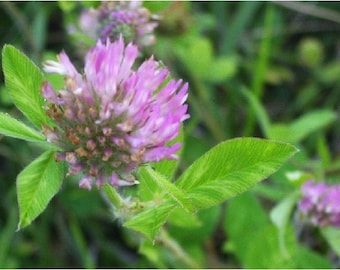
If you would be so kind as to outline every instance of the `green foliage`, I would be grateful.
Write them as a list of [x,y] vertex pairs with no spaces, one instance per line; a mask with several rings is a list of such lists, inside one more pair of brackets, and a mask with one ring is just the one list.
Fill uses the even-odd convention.
[[247,252],[243,252],[249,249],[250,246],[254,245],[254,239],[259,231],[268,226],[269,222],[265,212],[258,199],[251,193],[247,192],[231,200],[228,204],[227,210],[223,224],[224,229],[228,236],[228,239],[224,247],[225,251],[234,253],[236,255],[240,262],[246,263],[246,256],[248,256]]
[[304,139],[309,135],[314,132],[323,129],[329,125],[337,119],[336,113],[330,110],[324,109],[320,109],[309,112],[288,124],[275,123],[271,123],[266,111],[265,110],[257,97],[251,92],[244,88],[241,89],[242,93],[247,99],[255,113],[261,128],[264,134],[270,139],[295,143],[299,142]]
[[287,197],[278,204],[275,207],[270,213],[270,217],[272,222],[277,228],[279,232],[279,242],[281,250],[283,254],[287,254],[287,251],[285,241],[285,235],[286,229],[289,223],[293,209],[295,206],[299,197],[299,195],[296,191]]
[[[208,209],[204,209],[198,212],[195,219],[188,217],[188,215],[182,216],[184,215],[176,216],[183,219],[175,221],[170,215],[169,220],[169,230],[170,234],[174,236],[175,239],[184,245],[188,246],[192,246],[199,245],[203,243],[208,239],[211,234],[215,231],[218,225],[219,220],[221,213],[222,207],[218,206],[219,207],[212,207]],[[171,215],[176,214],[176,210],[171,213]]]
[[[339,229],[332,227],[316,228],[309,225],[307,219],[302,220],[297,207],[301,184],[311,179],[339,184],[340,159],[337,151],[340,132],[337,115],[340,99],[340,66],[338,62],[337,39],[335,26],[339,21],[340,8],[338,4],[329,2],[308,3],[220,2],[143,2],[143,6],[159,16],[155,44],[143,50],[140,60],[153,56],[169,68],[174,77],[189,82],[189,108],[190,116],[176,142],[186,142],[178,153],[180,160],[167,160],[143,166],[135,174],[140,184],[133,187],[115,188],[107,184],[99,190],[79,190],[77,177],[69,178],[59,193],[64,174],[63,165],[53,160],[53,153],[58,150],[55,145],[51,148],[39,131],[42,125],[50,125],[43,109],[44,101],[41,97],[41,84],[47,78],[57,90],[64,86],[63,76],[52,74],[43,75],[31,59],[40,66],[43,61],[52,59],[64,49],[77,67],[82,67],[84,51],[96,42],[85,33],[67,33],[73,26],[78,26],[80,12],[85,9],[98,6],[100,2],[73,2],[61,1],[50,3],[32,1],[28,2],[1,2],[2,71],[0,90],[0,197],[0,267],[5,268],[218,268],[339,268]],[[292,143],[300,149],[299,153],[280,167],[294,148],[274,141],[231,138],[252,136]],[[18,198],[12,179],[41,151],[41,147],[49,150],[21,171],[17,180]],[[17,200],[20,209],[19,231],[15,232],[18,217]],[[19,114],[17,108],[32,122],[33,127]],[[28,141],[8,140],[2,136],[8,136]],[[266,154],[273,159],[267,163]],[[103,203],[110,201],[110,209]]]
[[[225,251],[234,253],[241,262],[244,268],[261,268],[265,269],[270,268],[330,268],[329,262],[318,254],[307,249],[297,244],[291,225],[287,224],[285,232],[281,235],[282,239],[278,238],[278,232],[276,227],[270,223],[264,209],[257,198],[252,193],[246,193],[230,201],[227,210],[226,218],[224,224],[224,228],[228,234],[229,238],[224,247]],[[292,204],[287,199],[284,204],[278,207],[274,214],[275,223],[281,227],[287,219],[287,206]],[[284,242],[286,249],[282,249],[280,241]],[[258,247],[266,248],[265,250]]]
[[237,61],[235,57],[223,56],[225,57],[216,58],[213,54],[213,50],[211,42],[207,39],[188,39],[187,42],[188,42],[187,46],[183,46],[179,47],[177,52],[181,59],[184,64],[192,74],[194,76],[210,82],[221,82],[231,77],[236,73],[237,67]]
[[8,106],[13,104],[13,102],[7,90],[3,85],[0,89],[0,100],[1,104],[6,105]]
[[228,54],[233,53],[238,44],[240,36],[242,36],[242,34],[247,28],[251,23],[254,15],[255,15],[257,10],[261,7],[262,3],[253,1],[255,2],[247,3],[245,2],[241,3],[235,13],[232,13],[228,22],[230,26],[222,43],[223,53]]
[[189,196],[197,208],[206,208],[222,202],[245,191],[258,182],[264,179],[279,169],[283,162],[284,162],[298,151],[296,148],[288,144],[252,138],[239,138],[226,141],[216,146],[206,153],[186,170],[179,178],[176,183],[178,187],[188,192]]
[[47,117],[43,108],[44,102],[40,91],[44,78],[38,67],[22,53],[14,47],[10,45],[5,45],[2,51],[3,65],[3,69],[5,77],[6,86],[10,93],[15,104],[28,119],[40,129],[42,125],[48,123]]
[[147,1],[149,2],[145,2],[143,6],[149,10],[150,12],[154,13],[158,13],[163,11],[168,7],[171,2],[169,1]]
[[54,156],[55,152],[46,152],[36,159],[30,164],[18,175],[17,182],[17,192],[20,214],[20,218],[18,226],[18,230],[30,224],[47,206],[49,202],[59,190],[61,186],[63,178],[63,163],[59,163],[54,160]]
[[143,179],[151,179],[157,187],[158,189],[163,191],[174,201],[181,207],[185,210],[189,212],[193,212],[195,210],[195,206],[193,205],[192,204],[190,199],[187,194],[170,182],[165,177],[148,166],[144,166],[141,170],[142,170],[144,175]]
[[165,202],[148,209],[135,216],[131,219],[124,223],[124,226],[142,233],[151,240],[153,240],[159,231],[160,227],[164,224],[167,218],[175,207],[174,203],[169,202]]
[[313,132],[320,130],[324,128],[336,120],[337,116],[335,113],[329,110],[315,110],[304,115],[287,125],[282,124],[278,124],[272,125],[269,131],[269,137],[273,139],[286,141],[294,143],[299,142],[304,139]]
[[167,221],[169,224],[183,228],[186,228],[192,230],[194,228],[202,226],[202,224],[198,217],[197,217],[196,213],[192,213],[187,211],[182,208],[175,208],[170,214]]
[[156,235],[160,227],[164,224],[170,213],[176,207],[180,207],[189,212],[198,209],[208,208],[220,203],[245,191],[277,170],[288,159],[297,152],[296,148],[288,144],[271,141],[252,138],[240,138],[224,142],[216,146],[206,153],[192,164],[179,178],[174,184],[148,166],[144,166],[139,170],[142,183],[140,189],[143,199],[149,199],[160,197],[157,193],[164,193],[169,196],[165,201],[151,208],[148,208],[126,222],[125,226],[141,232],[152,240]]
[[313,68],[321,64],[324,54],[322,45],[320,41],[316,39],[308,38],[310,39],[304,39],[299,45],[299,55],[303,64],[304,64],[309,67]]
[[[330,268],[329,262],[316,253],[309,251],[302,247],[297,246],[294,237],[293,231],[290,229],[286,235],[285,239],[289,252],[286,256],[281,253],[276,236],[277,232],[274,226],[270,225],[260,229],[254,237],[253,242],[249,247],[245,261],[245,267],[248,268],[319,268]],[[267,252],[260,251],[258,246],[265,247]]]
[[155,245],[151,242],[146,240],[142,242],[139,248],[139,253],[145,256],[149,260],[158,268],[166,268],[166,265],[164,261],[163,260],[162,255],[159,249],[155,248]]
[[0,114],[0,133],[6,136],[8,136],[12,137],[29,141],[38,142],[44,141],[46,140],[44,136],[40,133],[30,128],[7,114],[1,113]]
[[333,250],[337,255],[338,256],[340,256],[340,228],[326,227],[321,229],[321,232]]
[[12,268],[16,267],[16,263],[12,261],[14,259],[10,257],[8,257],[9,249],[13,240],[15,232],[16,220],[16,214],[17,214],[14,210],[10,215],[2,231],[2,233],[0,237],[0,267],[3,268]]
[[295,267],[300,269],[305,268],[324,269],[328,269],[332,268],[331,264],[330,263],[325,257],[302,246],[296,251],[296,255],[292,259],[295,260],[297,266]]
[[58,1],[58,4],[61,9],[66,12],[69,12],[76,8],[77,3],[72,1]]
[[268,137],[269,137],[268,133],[270,132],[271,126],[270,120],[263,106],[260,102],[259,98],[253,93],[247,89],[245,88],[241,88],[240,90],[243,95],[245,96],[249,103],[255,115],[264,134]]

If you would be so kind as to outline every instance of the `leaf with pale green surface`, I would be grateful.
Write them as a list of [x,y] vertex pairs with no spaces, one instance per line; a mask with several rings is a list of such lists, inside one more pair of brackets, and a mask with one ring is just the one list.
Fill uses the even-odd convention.
[[295,147],[289,144],[274,141],[255,138],[235,138],[221,143],[210,150],[192,164],[180,177],[176,183],[177,186],[187,192],[193,203],[196,208],[206,208],[222,202],[245,191],[260,181],[264,179],[279,169],[284,162],[285,162],[298,151]]
[[262,180],[279,169],[281,165],[298,151],[295,147],[290,144],[261,139],[251,138],[238,138],[221,143],[209,151],[191,165],[182,175],[174,185],[170,182],[161,174],[155,171],[149,166],[142,167],[139,171],[141,183],[140,190],[143,198],[147,200],[152,200],[154,194],[164,192],[169,196],[167,200],[160,205],[147,209],[125,223],[125,226],[145,234],[148,238],[152,239],[157,233],[168,217],[169,213],[177,206],[179,206],[190,211],[201,208],[207,208],[222,202],[245,191],[258,182]]
[[22,113],[34,124],[39,128],[44,124],[48,123],[48,119],[43,108],[44,101],[40,91],[44,78],[40,70],[28,57],[11,45],[6,45],[3,47],[2,54],[3,70],[5,77],[6,88],[8,89],[15,104]]
[[142,233],[146,236],[152,241],[159,231],[160,227],[164,224],[167,218],[176,206],[171,202],[167,201],[146,210],[140,213],[124,223],[125,228],[126,227]]
[[33,129],[32,129],[9,115],[4,113],[0,113],[0,134],[11,137],[25,140],[35,142],[41,142],[46,140],[46,138],[42,134],[37,131]]
[[140,183],[138,186],[138,189],[139,195],[142,201],[150,201],[155,199],[162,194],[163,191],[156,181],[155,181],[150,177],[148,172],[145,168],[144,166],[143,166],[138,169],[138,179]]
[[20,215],[18,229],[28,226],[37,216],[39,216],[47,206],[52,197],[57,193],[61,186],[63,178],[63,163],[54,161],[54,151],[49,151],[44,153],[25,168],[17,177],[17,192]]
[[143,175],[143,179],[147,179],[153,181],[152,187],[153,186],[157,185],[157,190],[163,191],[164,192],[184,209],[189,212],[193,212],[195,209],[191,202],[189,197],[180,189],[170,182],[161,174],[154,170],[148,165],[141,167],[141,174]]
[[193,228],[201,226],[201,222],[198,218],[196,214],[197,213],[193,213],[186,211],[182,208],[177,207],[173,210],[169,216],[167,221],[169,224],[177,226],[182,228],[193,229]]

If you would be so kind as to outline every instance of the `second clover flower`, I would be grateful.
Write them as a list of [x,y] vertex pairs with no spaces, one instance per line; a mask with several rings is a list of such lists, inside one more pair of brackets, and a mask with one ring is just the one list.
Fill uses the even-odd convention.
[[169,78],[169,71],[158,62],[151,58],[143,62],[136,71],[132,67],[139,52],[137,46],[130,43],[126,47],[121,37],[117,42],[104,44],[100,41],[90,50],[85,59],[84,75],[79,73],[63,51],[59,56],[58,62],[47,61],[44,68],[46,72],[64,75],[65,81],[64,87],[56,92],[49,82],[45,82],[42,88],[43,95],[46,100],[46,114],[54,120],[55,126],[45,126],[43,130],[48,140],[63,149],[55,158],[69,162],[69,174],[74,175],[82,173],[83,177],[80,181],[79,186],[90,190],[94,181],[98,187],[108,182],[114,185],[129,185],[137,183],[131,172],[143,163],[150,162],[157,162],[163,159],[177,159],[176,152],[181,147],[180,142],[169,146],[169,142],[178,136],[182,122],[189,117],[186,104],[188,84]]
[[[110,2],[103,1],[97,9],[90,9],[82,12],[79,23],[81,32],[86,34],[95,40],[100,38],[104,43],[108,38],[112,42],[118,40],[119,36],[123,35],[124,39],[128,41],[132,41],[136,44],[142,47],[151,45],[155,42],[154,29],[157,27],[158,23],[156,22],[157,16],[152,14],[143,6],[141,1],[108,1]],[[75,31],[74,27],[70,27],[70,32]]]
[[319,227],[329,226],[340,227],[340,207],[339,203],[340,195],[340,185],[329,185],[323,182],[318,183],[311,180],[304,183],[301,188],[302,198],[299,202],[298,206],[299,210],[303,217],[310,221],[314,226],[321,226]]

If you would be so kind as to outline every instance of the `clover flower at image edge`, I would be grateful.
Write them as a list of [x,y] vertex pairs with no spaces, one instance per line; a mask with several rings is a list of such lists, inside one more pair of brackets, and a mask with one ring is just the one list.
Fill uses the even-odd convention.
[[169,145],[169,142],[178,136],[182,122],[188,118],[186,101],[187,97],[188,83],[184,83],[180,80],[170,79],[169,70],[151,57],[143,62],[135,71],[132,67],[139,53],[137,46],[131,43],[126,46],[121,36],[118,41],[112,43],[99,41],[86,55],[84,73],[79,73],[69,59],[66,53],[62,52],[58,57],[58,62],[50,61],[45,62],[44,70],[49,73],[56,73],[64,76],[65,83],[62,89],[55,91],[47,80],[43,85],[42,93],[46,101],[45,108],[47,115],[54,121],[55,126],[44,126],[43,131],[48,141],[57,145],[63,150],[56,155],[56,159],[66,161],[69,165],[68,175],[83,174],[79,184],[81,188],[91,189],[94,181],[97,187],[108,182],[116,186],[130,185],[138,183],[131,172],[144,163],[151,162],[157,162],[164,159],[177,159],[176,153],[181,147],[180,143]]
[[112,42],[118,40],[121,34],[125,38],[123,39],[129,42],[133,42],[140,47],[147,47],[153,45],[157,39],[154,34],[154,30],[158,25],[159,16],[151,13],[148,9],[142,6],[142,1],[113,1],[107,2],[103,1],[97,8],[84,9],[80,15],[79,20],[77,24],[71,24],[67,27],[70,34],[79,33],[83,33],[87,36],[95,40],[99,39],[104,42],[108,39]]
[[309,221],[312,225],[322,227],[329,226],[340,227],[340,206],[339,202],[340,196],[340,185],[338,184],[330,185],[323,182],[316,182],[312,180],[308,180],[302,185],[301,190],[302,197],[298,204],[299,211],[304,218]]

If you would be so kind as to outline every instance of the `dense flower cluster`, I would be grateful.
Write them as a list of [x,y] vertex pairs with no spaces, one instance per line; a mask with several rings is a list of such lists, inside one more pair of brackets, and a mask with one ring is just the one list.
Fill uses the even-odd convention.
[[300,211],[313,225],[322,227],[325,226],[331,226],[340,227],[340,185],[328,185],[324,183],[316,183],[313,181],[306,181],[301,188],[301,192],[303,196],[298,205]]
[[158,25],[155,20],[156,16],[151,14],[147,9],[141,6],[141,1],[119,1],[115,2],[104,2],[96,9],[85,10],[81,15],[79,23],[82,31],[90,36],[95,40],[100,39],[104,42],[109,38],[111,42],[117,40],[121,33],[126,41],[132,41],[141,46],[147,46],[153,44],[155,40],[153,33],[154,28]]
[[46,72],[61,74],[65,76],[65,84],[63,88],[56,92],[49,82],[45,82],[42,88],[42,93],[46,100],[46,113],[57,124],[53,127],[44,126],[44,132],[48,140],[58,145],[64,150],[57,155],[57,159],[67,161],[70,165],[68,173],[72,176],[82,172],[84,176],[80,182],[81,187],[90,189],[94,180],[99,187],[108,181],[113,185],[128,185],[137,183],[131,172],[140,165],[146,162],[157,162],[163,159],[174,159],[178,157],[174,154],[180,147],[180,143],[168,146],[168,142],[172,140],[178,135],[182,121],[188,118],[186,101],[188,84],[183,84],[181,80],[170,79],[168,69],[156,61],[152,57],[141,64],[136,71],[132,67],[139,52],[137,47],[131,43],[125,46],[122,38],[113,43],[99,41],[88,53],[85,59],[84,75],[79,73],[64,52],[59,55],[58,62],[47,61],[44,68]]

